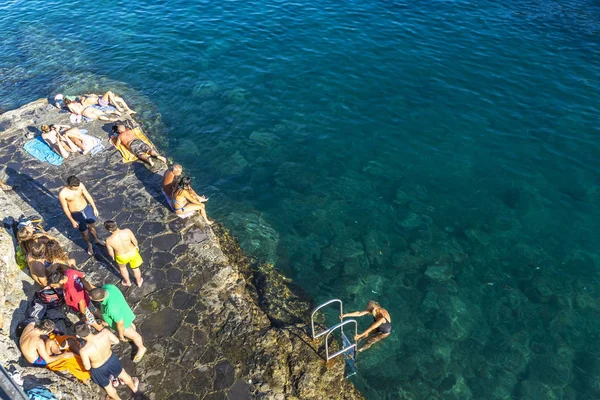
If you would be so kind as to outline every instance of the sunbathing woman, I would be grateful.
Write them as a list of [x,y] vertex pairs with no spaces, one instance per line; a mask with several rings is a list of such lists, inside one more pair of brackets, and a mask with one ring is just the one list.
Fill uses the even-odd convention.
[[73,269],[77,269],[76,262],[73,258],[69,258],[67,252],[65,251],[57,240],[52,239],[47,242],[46,249],[46,257],[47,261],[51,264],[50,269],[54,269],[58,266],[67,265]]
[[[73,101],[65,98],[63,102],[70,112],[78,116],[79,115],[91,120],[111,121],[115,121],[120,114],[118,111],[106,112],[92,106],[84,106],[81,102],[77,101]],[[109,116],[109,114],[114,114],[113,116]]]
[[68,157],[70,153],[82,151],[85,155],[86,151],[84,144],[84,141],[80,131],[78,128],[72,128],[67,125],[41,125],[42,137],[47,144],[58,154],[64,158]]
[[177,215],[178,214],[185,214],[199,210],[202,216],[208,225],[212,225],[214,221],[209,220],[206,213],[206,209],[204,204],[202,204],[208,200],[205,196],[197,196],[191,187],[191,177],[183,177],[180,181],[178,187],[173,196],[173,207]]
[[121,113],[135,114],[135,112],[131,110],[125,101],[119,96],[115,94],[111,91],[107,91],[104,95],[100,96],[93,94],[87,94],[79,96],[79,100],[82,105],[86,107],[95,105],[104,106],[112,105]]

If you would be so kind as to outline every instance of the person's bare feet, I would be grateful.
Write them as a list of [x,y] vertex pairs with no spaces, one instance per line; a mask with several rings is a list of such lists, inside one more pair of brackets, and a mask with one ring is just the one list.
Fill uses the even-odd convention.
[[137,113],[138,112],[136,112],[132,110],[128,110],[127,113],[131,115],[133,115]]
[[88,246],[87,254],[91,257],[94,255],[93,247],[91,243]]
[[153,167],[154,165],[153,161],[152,161],[149,157],[147,161],[150,166]]
[[157,156],[157,158],[161,161],[166,164],[168,164],[168,162],[166,158],[162,156]]
[[129,287],[133,285],[132,284],[131,282],[127,282],[124,280],[122,280],[121,283],[123,286]]
[[137,350],[139,351],[136,354],[136,355],[133,360],[133,363],[138,363],[143,357],[147,351],[147,347],[143,347]]
[[9,185],[4,184],[0,184],[0,189],[4,191],[9,191],[13,189],[13,187]]
[[132,381],[134,385],[134,388],[132,390],[133,393],[137,393],[139,386],[140,383],[138,378],[136,377],[132,377]]
[[216,221],[210,220],[207,219],[206,221],[208,225],[213,225],[215,222]]
[[144,279],[142,278],[140,278],[139,282],[136,282],[137,286],[140,287],[142,286]]

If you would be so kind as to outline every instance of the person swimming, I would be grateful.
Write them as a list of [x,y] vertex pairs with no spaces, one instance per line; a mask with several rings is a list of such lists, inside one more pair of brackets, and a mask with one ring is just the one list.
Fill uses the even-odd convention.
[[371,314],[373,316],[374,322],[361,334],[355,336],[355,340],[358,342],[363,339],[371,335],[371,336],[364,345],[357,351],[361,352],[368,349],[377,342],[385,338],[390,335],[392,328],[390,314],[376,302],[372,300],[367,303],[366,310],[343,314],[340,317],[341,320],[348,317],[358,317]]

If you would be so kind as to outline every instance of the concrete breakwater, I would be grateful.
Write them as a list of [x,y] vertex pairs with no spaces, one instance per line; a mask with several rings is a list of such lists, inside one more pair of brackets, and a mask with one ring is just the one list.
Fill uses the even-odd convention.
[[[107,150],[94,155],[78,155],[68,159],[58,168],[34,159],[22,150],[22,146],[44,124],[68,124],[68,114],[62,113],[43,99],[0,115],[0,164],[7,182],[16,189],[1,196],[3,217],[36,214],[42,216],[50,233],[57,237],[94,284],[119,283],[118,271],[105,252],[98,250],[93,258],[88,258],[79,234],[64,216],[57,199],[57,194],[68,175],[75,174],[85,183],[100,211],[99,222],[111,219],[136,233],[145,262],[143,266],[144,283],[142,287],[121,288],[133,310],[149,351],[140,363],[132,364],[130,345],[119,344],[116,351],[128,371],[142,380],[142,393],[135,398],[164,399],[357,399],[362,397],[344,377],[344,363],[340,358],[326,366],[320,354],[319,344],[313,343],[305,330],[311,303],[292,284],[270,266],[258,264],[243,253],[234,238],[222,227],[208,228],[198,218],[180,219],[170,211],[161,193],[161,175],[139,163],[123,164],[120,155],[107,141],[111,125],[96,121],[84,125],[88,133],[102,140]],[[6,363],[19,356],[12,335],[20,312],[26,305],[25,297],[33,291],[32,281],[11,262],[10,253],[0,268],[1,279],[8,281],[3,313],[5,317],[0,352],[10,355]],[[96,387],[81,387],[84,392],[62,394],[62,398],[87,397],[96,392]],[[59,382],[52,387],[57,390],[64,386]],[[28,367],[27,373],[35,375],[36,371]],[[4,234],[4,246],[11,239]],[[102,227],[99,234],[107,236]]]

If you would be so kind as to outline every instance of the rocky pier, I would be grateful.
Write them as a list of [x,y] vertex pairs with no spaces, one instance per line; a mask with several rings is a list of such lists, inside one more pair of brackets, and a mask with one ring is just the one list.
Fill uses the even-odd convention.
[[[61,112],[44,98],[0,115],[0,176],[15,190],[0,193],[0,208],[3,220],[21,215],[41,215],[46,229],[59,240],[95,285],[111,283],[119,286],[136,315],[136,321],[148,348],[148,353],[140,363],[132,364],[131,345],[121,343],[114,348],[126,370],[142,380],[141,390],[135,399],[202,399],[207,400],[278,399],[358,399],[363,397],[344,377],[344,363],[341,358],[326,364],[323,357],[322,341],[312,342],[308,332],[310,299],[270,265],[261,264],[243,254],[234,238],[222,226],[206,227],[198,217],[181,219],[171,212],[161,192],[162,164],[151,170],[139,162],[124,164],[119,153],[107,142],[112,124],[96,121],[80,126],[102,141],[107,150],[94,155],[74,155],[58,167],[34,159],[23,150],[23,145],[38,133],[41,124],[69,124],[69,115]],[[59,399],[94,399],[104,395],[94,384],[83,385],[66,376],[59,376],[47,370],[28,367],[20,355],[14,332],[35,289],[33,282],[27,273],[19,270],[14,260],[15,241],[8,229],[2,229],[0,237],[1,250],[0,275],[3,325],[0,340],[0,352],[8,357],[1,359],[4,366],[14,363],[25,378],[25,385],[42,384],[51,388]],[[68,175],[77,174],[95,199],[99,212],[98,231],[101,236],[107,237],[101,222],[112,218],[122,227],[131,229],[138,238],[143,259],[143,287],[121,287],[118,270],[104,249],[97,249],[93,258],[88,257],[82,239],[63,214],[56,196]],[[122,391],[127,399],[131,392]]]

